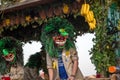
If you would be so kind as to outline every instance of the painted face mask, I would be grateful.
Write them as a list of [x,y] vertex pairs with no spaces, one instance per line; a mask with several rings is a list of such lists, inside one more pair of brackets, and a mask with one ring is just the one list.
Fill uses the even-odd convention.
[[3,56],[6,61],[13,62],[15,58],[15,56],[14,51],[10,51],[6,49],[2,49],[4,50],[1,52],[3,52]]
[[59,32],[60,34],[53,36],[53,40],[57,46],[64,46],[64,44],[65,44],[68,37],[68,33],[63,29],[59,29]]
[[54,41],[56,45],[60,46],[64,46],[64,45],[66,42],[67,36],[63,36],[59,35],[60,36],[53,36],[53,41]]
[[12,37],[2,37],[0,40],[0,71],[2,74],[9,73],[11,68],[12,67],[16,67],[18,64],[23,65],[23,60],[22,47],[22,43],[18,40]]

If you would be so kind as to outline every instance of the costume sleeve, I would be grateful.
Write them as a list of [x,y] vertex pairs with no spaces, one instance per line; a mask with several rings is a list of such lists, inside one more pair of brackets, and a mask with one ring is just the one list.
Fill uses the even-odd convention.
[[47,54],[46,53],[46,58],[47,64],[47,68],[53,68],[52,65],[52,58]]
[[76,50],[74,49],[70,49],[71,57],[73,61],[76,60],[78,60],[78,54]]

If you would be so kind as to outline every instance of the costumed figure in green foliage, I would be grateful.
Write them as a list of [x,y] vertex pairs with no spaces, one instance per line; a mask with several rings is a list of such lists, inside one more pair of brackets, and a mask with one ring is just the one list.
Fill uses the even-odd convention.
[[[30,55],[30,56],[27,63],[25,64],[24,69],[24,80],[44,80],[39,76],[40,74],[39,72],[42,68],[44,71],[46,76],[47,71],[46,66],[45,62],[46,64],[46,56],[44,48],[42,47],[40,52],[36,52],[35,54]],[[45,80],[48,80],[46,77]]]
[[43,27],[41,34],[41,38],[42,44],[45,48],[47,54],[45,55],[47,55],[46,60],[47,58],[47,67],[49,75],[49,80],[83,80],[83,76],[79,68],[78,67],[78,56],[74,42],[75,40],[74,35],[75,37],[75,31],[74,27],[70,22],[65,19],[57,17],[53,17],[55,18],[51,18]]
[[11,37],[4,37],[0,39],[0,73],[4,75],[4,74],[8,74],[9,72],[11,79],[16,79],[14,78],[16,74],[16,78],[19,77],[17,78],[22,78],[18,80],[22,80],[23,76],[24,71],[23,73],[23,66],[22,68],[23,64],[23,60],[22,47],[22,43],[19,41]]

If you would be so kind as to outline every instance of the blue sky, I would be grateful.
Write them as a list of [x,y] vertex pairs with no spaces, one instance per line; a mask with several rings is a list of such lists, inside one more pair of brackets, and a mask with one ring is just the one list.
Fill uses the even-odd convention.
[[[92,75],[96,73],[94,65],[91,63],[90,56],[88,51],[93,47],[93,44],[92,39],[95,37],[94,34],[90,34],[88,33],[86,34],[81,35],[83,36],[78,36],[76,42],[77,40],[76,45],[76,47],[78,52],[79,58],[79,67],[81,70],[84,76]],[[37,42],[33,41],[32,44],[26,43],[23,47],[24,58],[24,62],[26,63],[30,55],[36,53],[34,52],[39,52],[41,47],[41,46],[40,42]]]

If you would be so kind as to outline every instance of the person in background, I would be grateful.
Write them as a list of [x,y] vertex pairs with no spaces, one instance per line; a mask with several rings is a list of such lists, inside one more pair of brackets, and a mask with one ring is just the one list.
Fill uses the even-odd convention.
[[42,43],[45,48],[47,55],[46,57],[47,61],[47,67],[49,76],[49,80],[84,80],[83,77],[83,76],[79,68],[78,67],[78,54],[76,50],[76,48],[74,42],[75,41],[74,36],[75,31],[73,25],[65,19],[57,17],[54,18],[49,20],[47,24],[43,27],[41,35],[41,39]]
[[[23,45],[21,41],[18,40],[13,37],[9,36],[5,36],[7,37],[2,37],[0,40],[0,72],[1,74],[5,74],[2,79],[5,80],[11,80],[9,79],[13,80],[20,79],[18,80],[23,80],[23,73],[24,75],[23,66],[23,55],[22,50],[23,52],[22,48],[22,44]],[[5,75],[9,73],[9,76]]]

